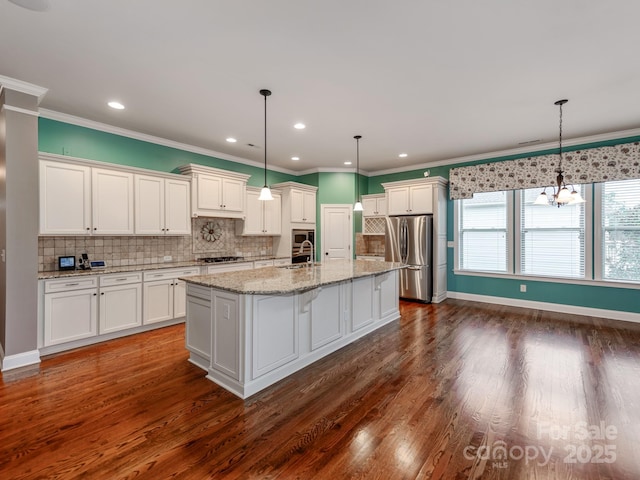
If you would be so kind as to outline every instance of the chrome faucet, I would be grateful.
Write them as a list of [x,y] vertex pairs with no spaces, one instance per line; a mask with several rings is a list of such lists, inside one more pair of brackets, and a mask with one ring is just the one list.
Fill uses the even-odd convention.
[[304,245],[308,243],[311,248],[312,255],[307,262],[307,266],[312,265],[315,261],[315,251],[313,243],[310,240],[306,239],[300,244],[300,248],[298,252],[300,254],[304,253]]

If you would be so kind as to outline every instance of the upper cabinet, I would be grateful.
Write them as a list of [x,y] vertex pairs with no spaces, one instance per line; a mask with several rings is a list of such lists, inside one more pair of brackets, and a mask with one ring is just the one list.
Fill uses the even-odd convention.
[[387,215],[387,207],[386,196],[383,194],[374,194],[370,195],[362,195],[363,217],[381,217]]
[[388,188],[385,187],[387,198],[387,215],[400,215],[429,214],[433,213],[433,200],[432,185],[417,184],[419,185],[409,185],[395,186]]
[[191,233],[190,182],[184,176],[129,167],[111,165],[106,163],[41,153],[39,170],[40,196],[40,235],[124,235],[143,234],[156,235],[187,235]]
[[187,235],[191,233],[190,186],[189,181],[153,176],[136,174],[134,178],[135,184],[135,233],[150,235]]
[[316,225],[316,197],[317,187],[293,182],[285,182],[272,185],[272,187],[282,191],[282,202],[283,222],[298,224]]
[[200,216],[234,218],[242,218],[245,214],[245,206],[246,184],[250,175],[241,174],[224,170],[192,164],[179,167],[180,173],[190,175],[192,179],[192,217]]
[[40,234],[63,235],[87,235],[91,234],[112,235],[124,235],[133,234],[134,228],[133,213],[133,174],[121,171],[90,167],[78,164],[42,160],[40,166]]
[[267,201],[258,200],[260,193],[260,188],[251,187],[247,187],[246,202],[246,214],[244,220],[236,220],[236,233],[240,235],[259,235],[272,236],[281,234],[281,194],[272,189],[273,200]]

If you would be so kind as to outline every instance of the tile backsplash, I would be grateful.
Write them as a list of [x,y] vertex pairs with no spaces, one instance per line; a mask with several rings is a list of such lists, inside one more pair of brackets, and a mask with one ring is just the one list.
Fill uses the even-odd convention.
[[[237,255],[247,257],[273,254],[273,237],[243,237],[235,234],[235,220],[231,219],[200,217],[192,220],[192,236],[39,236],[38,243],[39,271],[57,270],[58,256],[72,255],[78,257],[84,252],[93,260],[105,260],[109,266],[143,265],[163,262],[165,256],[172,256],[172,262],[192,261],[202,257]],[[207,223],[212,223],[216,230],[221,235],[214,241],[207,241],[203,236],[203,229]]]
[[361,233],[356,233],[356,255],[384,255],[385,251],[385,235],[364,235]]

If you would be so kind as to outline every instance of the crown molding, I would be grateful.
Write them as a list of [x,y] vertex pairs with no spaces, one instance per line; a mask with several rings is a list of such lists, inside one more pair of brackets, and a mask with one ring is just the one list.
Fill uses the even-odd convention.
[[[299,176],[317,173],[355,173],[357,168],[335,167],[315,167],[317,168],[312,168],[301,171],[296,171],[295,175]],[[372,176],[370,172],[360,169],[359,174],[367,177]]]
[[[264,168],[264,163],[251,160],[241,157],[230,155],[220,152],[179,142],[114,126],[59,112],[40,108],[40,116],[47,119],[58,121],[108,133],[126,137],[146,142],[190,152],[259,168]],[[272,165],[267,169],[295,176],[299,176],[299,172]]]
[[0,107],[0,111],[3,110],[13,111],[18,113],[22,113],[27,115],[39,117],[39,112],[37,111],[26,109],[20,107],[16,107],[11,105],[4,104]]
[[37,97],[38,105],[44,96],[48,91],[48,89],[40,86],[19,80],[4,76],[0,75],[0,86],[8,89],[31,95]]
[[[528,154],[534,155],[535,153],[558,148],[558,141],[541,144],[525,146],[512,149],[489,152],[485,153],[453,158],[439,161],[429,162],[403,167],[375,171],[371,174],[376,176],[410,171],[464,163],[493,159],[515,155]],[[640,128],[626,130],[606,133],[583,137],[579,137],[567,140],[563,139],[563,146],[574,146],[640,136]]]

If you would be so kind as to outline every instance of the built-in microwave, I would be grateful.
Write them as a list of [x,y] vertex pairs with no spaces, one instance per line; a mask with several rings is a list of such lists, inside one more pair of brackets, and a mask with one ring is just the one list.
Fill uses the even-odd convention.
[[[315,230],[306,230],[296,229],[292,231],[292,263],[302,263],[310,261],[314,252],[315,240]],[[303,244],[307,240],[312,244],[310,245],[309,243]]]

